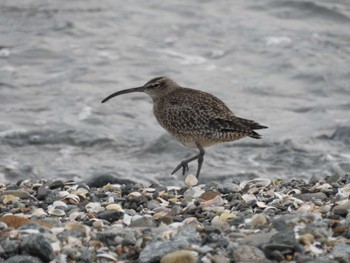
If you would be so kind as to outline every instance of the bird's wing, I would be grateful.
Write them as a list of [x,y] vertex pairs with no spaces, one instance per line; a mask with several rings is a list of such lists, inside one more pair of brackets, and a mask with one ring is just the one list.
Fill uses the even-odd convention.
[[259,139],[261,136],[253,130],[268,128],[265,126],[261,125],[258,123],[254,121],[241,118],[237,117],[232,117],[228,119],[220,118],[214,118],[210,120],[209,125],[211,127],[215,130],[219,130],[221,132],[229,132],[242,133],[247,135],[248,136]]

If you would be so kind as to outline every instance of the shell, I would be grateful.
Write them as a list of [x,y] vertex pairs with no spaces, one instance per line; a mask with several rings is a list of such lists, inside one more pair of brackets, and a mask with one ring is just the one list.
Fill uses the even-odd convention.
[[3,204],[7,205],[9,203],[15,204],[16,203],[20,200],[20,198],[15,196],[11,194],[7,194],[9,195],[5,195],[2,201],[3,203]]
[[187,177],[186,175],[185,182],[186,186],[188,187],[192,187],[198,184],[198,180],[197,177],[191,174],[190,173]]
[[120,205],[116,204],[110,204],[105,207],[107,211],[108,210],[113,210],[120,211],[124,212],[124,211]]
[[64,200],[71,204],[77,204],[81,201],[80,200],[79,196],[78,196],[74,194],[68,194],[68,195],[64,197]]
[[48,213],[51,215],[61,217],[66,215],[66,214],[63,210],[55,208],[48,210]]

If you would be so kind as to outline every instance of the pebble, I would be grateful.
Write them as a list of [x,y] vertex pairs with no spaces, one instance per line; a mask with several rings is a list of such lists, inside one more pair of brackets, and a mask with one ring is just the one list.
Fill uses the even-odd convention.
[[266,259],[264,254],[261,250],[254,246],[244,245],[242,245],[240,246],[234,250],[233,254],[233,258],[234,262],[241,263],[247,262],[264,263],[266,262]]
[[160,263],[196,263],[197,261],[198,255],[194,252],[187,250],[179,250],[167,254],[161,258]]
[[44,262],[48,262],[54,259],[55,255],[50,243],[43,235],[39,234],[34,234],[36,235],[30,235],[24,239],[20,246],[20,249],[22,253],[26,253],[39,258]]
[[121,185],[117,183],[99,187],[90,187],[82,182],[58,180],[43,180],[36,182],[25,180],[9,185],[1,184],[0,209],[0,262],[114,262],[212,262],[216,263],[237,262],[323,262],[348,262],[349,251],[350,193],[350,175],[338,175],[319,180],[315,178],[307,183],[301,180],[277,181],[261,178],[246,181],[221,184],[215,182],[206,184],[190,183],[187,187],[154,185],[146,186],[134,183]]
[[44,263],[43,261],[36,257],[30,256],[21,255],[17,255],[12,257],[11,257],[4,261],[3,263]]

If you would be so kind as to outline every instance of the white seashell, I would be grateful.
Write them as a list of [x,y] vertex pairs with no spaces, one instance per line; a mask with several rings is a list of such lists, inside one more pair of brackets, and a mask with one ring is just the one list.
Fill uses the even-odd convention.
[[56,254],[60,253],[61,250],[60,243],[59,241],[51,243],[50,243],[53,250]]
[[7,205],[9,203],[15,204],[16,203],[20,200],[20,198],[10,194],[6,195],[5,195],[2,201],[3,203],[3,204]]
[[67,191],[59,191],[59,193],[58,194],[60,199],[62,199],[69,195],[69,192]]
[[41,232],[37,229],[23,229],[18,231],[22,234],[38,234]]
[[72,204],[77,204],[81,201],[80,200],[79,196],[78,196],[74,194],[69,194],[63,199]]
[[261,208],[265,208],[269,206],[264,203],[265,202],[259,201],[258,201],[257,200],[256,205]]
[[135,198],[141,196],[142,194],[138,192],[133,192],[129,194],[128,197],[132,199],[133,198]]
[[108,253],[110,254],[104,253],[100,253],[102,254],[97,254],[97,258],[103,258],[108,259],[112,261],[117,262],[117,254],[113,253]]
[[37,208],[32,211],[32,216],[38,217],[40,218],[45,216],[48,214],[44,211],[45,210],[41,208]]
[[116,204],[110,204],[105,207],[107,210],[113,210],[120,211],[124,212],[124,211],[120,205]]
[[126,226],[130,225],[132,217],[130,215],[126,214],[124,214],[123,221],[123,222]]
[[104,210],[104,209],[101,205],[100,203],[96,202],[92,202],[88,203],[85,207],[86,208],[88,212],[98,212]]
[[338,192],[336,196],[343,198],[348,198],[350,195],[350,184],[347,184],[341,188],[338,189]]
[[104,224],[102,220],[95,220],[92,225],[94,228],[98,229],[102,229],[104,226]]
[[54,208],[49,211],[47,212],[51,215],[61,217],[66,215],[65,211],[64,211],[60,209]]
[[225,212],[221,213],[220,216],[220,220],[224,221],[225,222],[230,219],[233,218],[237,217],[236,216],[235,214],[227,212],[226,210]]
[[61,207],[68,208],[67,204],[65,202],[61,201],[54,201],[52,205],[54,206],[52,207]]
[[197,198],[200,197],[204,192],[205,194],[205,191],[201,189],[203,188],[200,186],[196,186],[191,188],[193,189],[191,190],[194,190],[194,193],[193,198]]
[[75,212],[74,212],[69,215],[69,219],[72,221],[74,221],[78,218],[79,218],[86,213],[82,212],[79,212],[77,211]]
[[247,186],[250,188],[254,187],[259,188],[263,188],[271,184],[272,181],[270,179],[264,178],[257,178],[255,179],[254,179],[240,183],[240,187],[243,188],[245,188]]
[[107,201],[108,204],[113,204],[115,202],[114,197],[113,198],[112,196],[108,198]]
[[198,183],[198,179],[196,178],[197,177],[191,174],[190,173],[187,177],[186,175],[185,182],[185,183],[187,187],[191,187],[197,185]]
[[182,188],[181,187],[175,186],[167,186],[166,189],[167,187],[167,191],[176,190],[174,191],[178,191]]

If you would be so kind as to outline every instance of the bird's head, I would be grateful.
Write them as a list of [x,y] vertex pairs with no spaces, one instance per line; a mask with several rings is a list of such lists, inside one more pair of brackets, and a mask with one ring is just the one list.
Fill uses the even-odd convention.
[[159,98],[163,95],[174,89],[179,88],[179,85],[171,79],[167,77],[163,76],[164,77],[157,77],[152,79],[145,84],[143,86],[119,91],[112,94],[103,99],[102,102],[103,103],[116,96],[122,95],[123,94],[135,92],[143,92],[147,94],[152,97],[153,100]]

